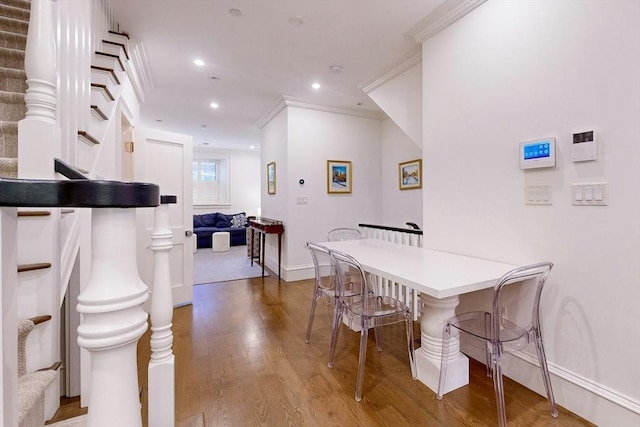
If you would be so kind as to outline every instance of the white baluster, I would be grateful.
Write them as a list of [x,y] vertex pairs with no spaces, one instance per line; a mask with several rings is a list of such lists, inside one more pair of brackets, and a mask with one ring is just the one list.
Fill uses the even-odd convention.
[[151,249],[154,254],[154,270],[151,300],[151,310],[150,314],[152,335],[150,340],[151,352],[151,358],[148,368],[148,417],[150,426],[165,427],[174,427],[175,413],[175,383],[174,378],[175,366],[175,357],[172,351],[173,334],[171,329],[172,325],[173,306],[170,273],[170,264],[169,253],[173,247],[172,238],[172,233],[169,226],[169,204],[163,202],[159,207],[155,208],[154,227],[151,237]]
[[77,310],[83,315],[81,324],[78,328],[78,344],[90,352],[91,360],[88,425],[92,427],[105,427],[122,426],[135,427],[142,426],[138,384],[136,350],[139,339],[147,329],[147,315],[142,306],[148,297],[147,287],[139,276],[136,263],[136,209],[103,208],[92,210],[92,264],[89,282],[78,298]]
[[56,120],[56,54],[55,35],[53,21],[53,6],[51,0],[31,0],[30,19],[25,51],[25,70],[27,78],[26,82],[28,86],[25,96],[25,100],[27,108],[26,119],[38,119],[54,124]]

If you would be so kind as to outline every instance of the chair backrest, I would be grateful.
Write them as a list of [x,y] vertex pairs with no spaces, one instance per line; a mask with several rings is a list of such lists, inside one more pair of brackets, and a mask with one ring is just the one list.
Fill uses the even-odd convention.
[[[368,281],[364,270],[358,261],[353,257],[345,253],[339,251],[331,250],[330,253],[334,261],[333,263],[335,270],[337,284],[335,289],[342,298],[346,297],[374,292],[370,282]],[[367,298],[364,299],[365,308],[366,310]]]
[[501,295],[506,286],[516,283],[523,282],[523,286],[536,286],[533,295],[525,302],[530,306],[522,307],[524,311],[531,313],[530,322],[526,329],[534,328],[539,329],[540,325],[540,318],[539,309],[542,290],[548,276],[553,266],[552,262],[544,262],[516,268],[508,272],[499,279],[494,288],[493,309],[493,321],[491,327],[491,337],[499,337],[500,325],[502,321],[503,308]]
[[318,243],[307,242],[306,246],[311,253],[314,266],[315,274],[316,286],[326,290],[335,290],[335,269],[333,265],[333,258],[331,257],[329,249],[322,245],[316,244]]
[[363,237],[362,233],[358,229],[348,228],[337,228],[330,231],[327,236],[327,241],[338,241],[351,240],[362,239]]

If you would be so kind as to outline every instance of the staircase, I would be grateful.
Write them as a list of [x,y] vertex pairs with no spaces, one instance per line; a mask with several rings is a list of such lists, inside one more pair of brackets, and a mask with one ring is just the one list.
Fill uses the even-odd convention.
[[26,110],[24,96],[26,89],[24,65],[24,55],[29,18],[30,1],[26,0],[0,0],[0,7],[0,136],[0,177],[17,177],[18,161],[18,121],[25,117]]

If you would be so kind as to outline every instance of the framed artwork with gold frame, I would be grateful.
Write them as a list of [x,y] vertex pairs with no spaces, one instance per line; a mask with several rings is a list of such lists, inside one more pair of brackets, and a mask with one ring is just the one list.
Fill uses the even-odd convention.
[[399,163],[399,190],[417,189],[422,188],[422,160],[419,159]]
[[276,162],[272,162],[267,164],[267,190],[268,194],[276,194]]
[[352,192],[352,161],[331,160],[327,160],[327,191],[330,195],[334,193],[341,194],[348,194]]

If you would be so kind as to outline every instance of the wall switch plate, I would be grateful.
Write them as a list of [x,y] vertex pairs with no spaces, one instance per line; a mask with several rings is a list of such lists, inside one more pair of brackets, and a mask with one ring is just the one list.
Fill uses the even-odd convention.
[[575,162],[590,161],[597,160],[597,139],[594,131],[586,131],[588,132],[576,133],[573,134],[573,142],[571,148],[571,153],[572,161]]
[[608,206],[608,182],[600,182],[598,183],[587,183],[573,184],[571,185],[572,205],[577,206]]
[[552,205],[552,191],[551,186],[525,186],[525,204],[530,205]]
[[297,197],[296,202],[297,205],[308,205],[308,197],[306,196],[300,196],[302,197]]

